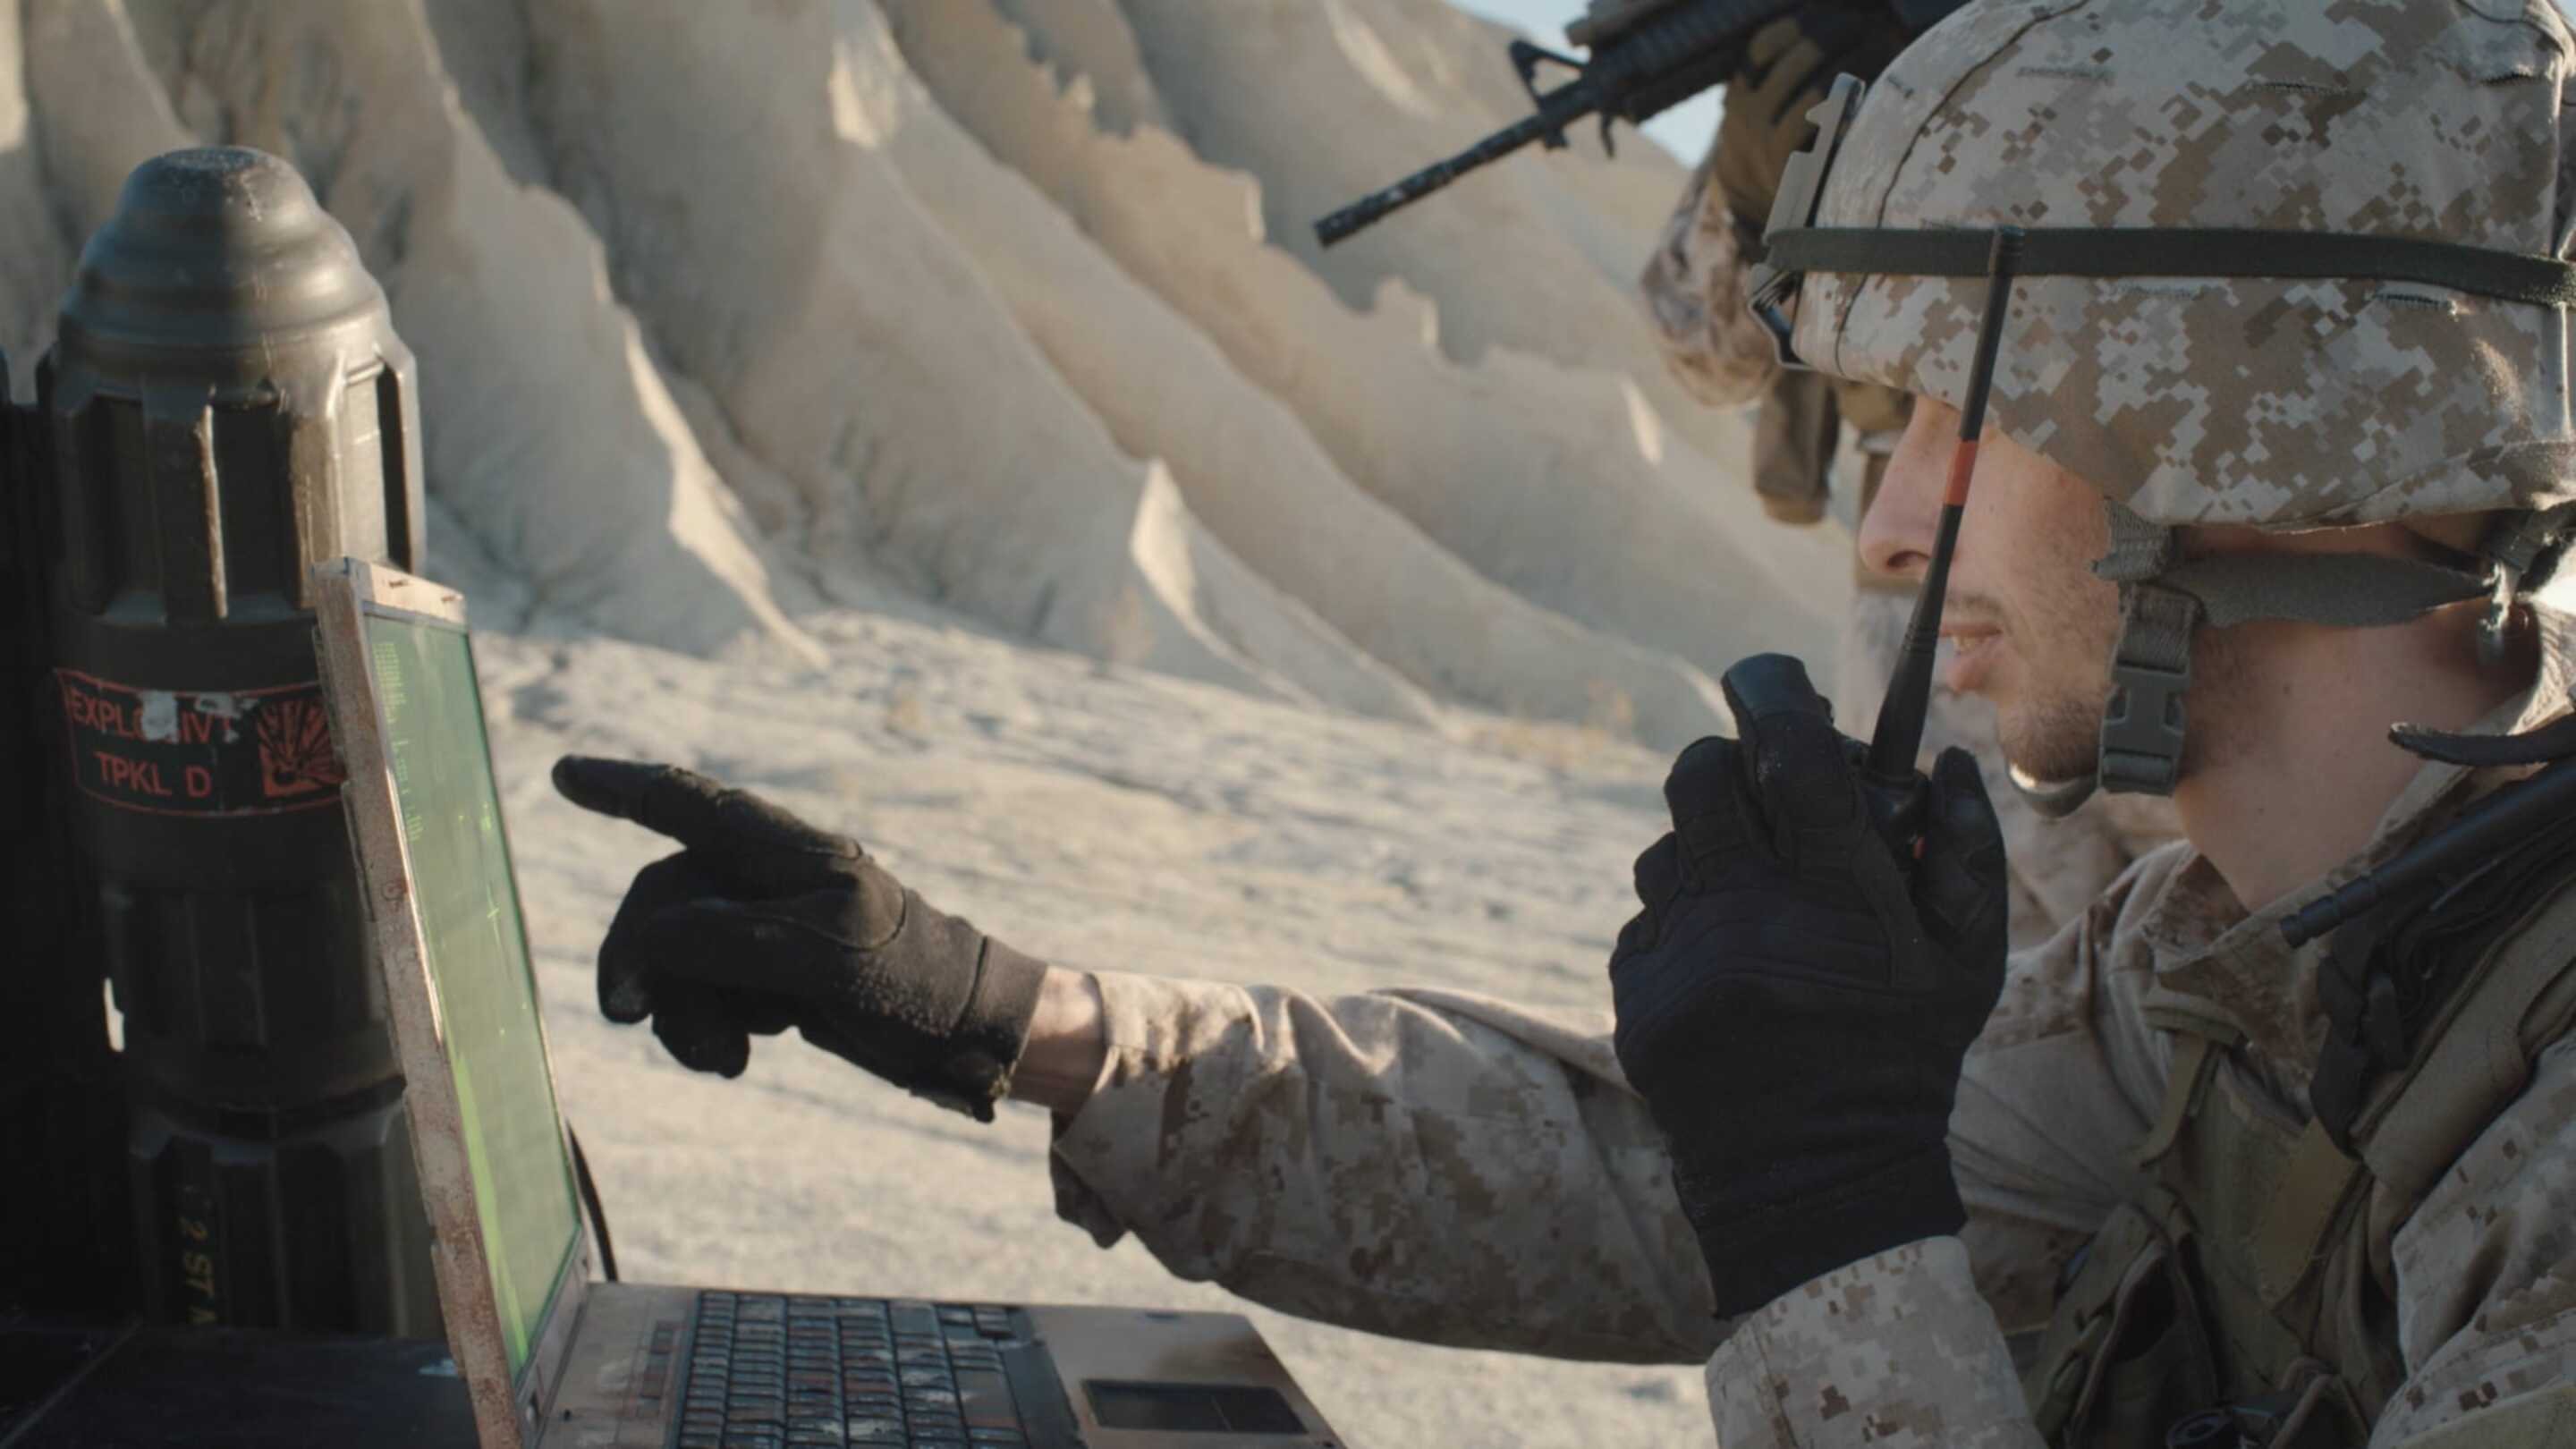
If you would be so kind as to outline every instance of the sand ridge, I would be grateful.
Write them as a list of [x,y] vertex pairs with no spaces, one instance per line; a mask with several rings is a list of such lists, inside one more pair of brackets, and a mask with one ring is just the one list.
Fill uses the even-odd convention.
[[1830,654],[1841,541],[1764,524],[1738,480],[1744,420],[1688,406],[1655,365],[1628,283],[1681,169],[1650,146],[1516,157],[1328,256],[1304,232],[1309,215],[1510,117],[1519,103],[1494,27],[1429,0],[1203,7],[1152,0],[815,0],[754,8],[595,0],[8,0],[1,5],[0,184],[14,243],[0,251],[0,332],[24,391],[78,246],[134,163],[200,141],[257,145],[293,160],[360,244],[421,364],[435,558],[485,563],[542,607],[627,638],[708,656],[750,648],[816,658],[798,618],[852,578],[889,583],[1047,644],[1278,698],[1438,727],[1454,705],[1611,730],[1672,747],[1724,723],[1710,675],[1752,646]]

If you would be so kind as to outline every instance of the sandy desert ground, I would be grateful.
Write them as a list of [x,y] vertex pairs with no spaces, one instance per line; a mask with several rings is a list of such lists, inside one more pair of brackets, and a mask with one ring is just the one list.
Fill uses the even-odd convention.
[[1169,1275],[1131,1239],[1106,1252],[1052,1214],[1043,1113],[1015,1105],[988,1128],[910,1098],[791,1037],[759,1044],[747,1075],[731,1083],[678,1068],[643,1029],[612,1027],[593,1009],[591,955],[633,870],[666,850],[644,831],[590,817],[555,798],[545,772],[566,750],[670,759],[719,775],[858,835],[909,883],[1022,948],[1065,963],[1300,986],[1324,994],[1411,982],[1471,989],[1576,1012],[1598,1010],[1609,940],[1628,911],[1627,864],[1659,828],[1663,756],[1582,731],[1483,717],[1447,743],[1414,726],[1319,712],[1019,644],[893,599],[872,612],[831,611],[802,619],[828,665],[713,663],[601,638],[486,634],[478,646],[563,1099],[598,1173],[623,1271],[636,1279],[1247,1310],[1352,1444],[1374,1446],[1705,1443],[1708,1429],[1697,1367],[1589,1365],[1405,1344],[1292,1319]]

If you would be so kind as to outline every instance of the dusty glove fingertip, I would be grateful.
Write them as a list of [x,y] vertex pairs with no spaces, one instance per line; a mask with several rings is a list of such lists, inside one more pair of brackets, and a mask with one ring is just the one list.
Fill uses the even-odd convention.
[[1677,756],[1662,788],[1669,815],[1677,827],[1708,811],[1730,805],[1740,769],[1737,742],[1724,736],[1707,736],[1693,742]]
[[598,991],[599,1007],[604,1017],[616,1024],[631,1025],[645,1021],[651,1014],[652,1004],[650,992],[643,981],[633,977],[612,981],[603,972]]
[[595,757],[567,753],[556,760],[550,773],[551,781],[559,791],[569,796],[574,796],[589,787],[589,778],[600,766],[611,762]]
[[635,762],[569,754],[558,758],[550,772],[550,781],[560,796],[583,809],[620,818],[631,817],[630,790],[620,788],[620,777],[642,768]]
[[1942,752],[1935,762],[1933,776],[1941,817],[1955,828],[1979,831],[1994,828],[1996,818],[1980,767],[1972,754],[1964,748],[1953,746]]
[[1935,774],[1944,784],[1953,787],[1974,787],[1979,793],[1983,792],[1982,772],[1973,754],[1964,747],[1953,745],[1942,750],[1936,758]]
[[1793,655],[1771,652],[1750,656],[1737,662],[1720,677],[1721,690],[1735,716],[1740,737],[1756,732],[1758,720],[1780,713],[1820,715],[1830,721],[1831,707],[1815,689],[1803,661]]
[[737,1027],[703,1018],[665,1012],[654,1017],[654,1032],[675,1060],[692,1070],[716,1074],[728,1079],[737,1078],[746,1070],[749,1056],[749,1034]]

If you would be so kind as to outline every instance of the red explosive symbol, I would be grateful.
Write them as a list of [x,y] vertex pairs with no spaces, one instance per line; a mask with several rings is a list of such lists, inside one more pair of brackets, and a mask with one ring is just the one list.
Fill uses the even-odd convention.
[[316,701],[290,697],[273,701],[256,713],[255,730],[261,765],[263,794],[271,798],[304,794],[337,786],[345,779],[345,770],[331,744],[326,711]]

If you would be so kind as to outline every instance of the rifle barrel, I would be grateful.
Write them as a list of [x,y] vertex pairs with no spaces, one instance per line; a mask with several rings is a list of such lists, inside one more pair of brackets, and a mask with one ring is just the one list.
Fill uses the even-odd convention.
[[1588,30],[1584,42],[1594,53],[1578,79],[1540,97],[1537,113],[1453,156],[1327,216],[1314,225],[1318,241],[1326,248],[1470,172],[1598,112],[1635,124],[1719,83],[1740,65],[1744,46],[1753,29],[1798,7],[1802,0],[1678,0],[1607,34]]
[[[1590,112],[1589,95],[1573,98],[1569,93],[1586,89],[1580,81],[1550,93],[1545,109],[1483,139],[1458,154],[1434,164],[1322,218],[1314,225],[1319,244],[1328,247],[1396,210],[1440,190],[1471,171],[1516,152]],[[1573,103],[1562,107],[1554,103],[1565,96]]]

